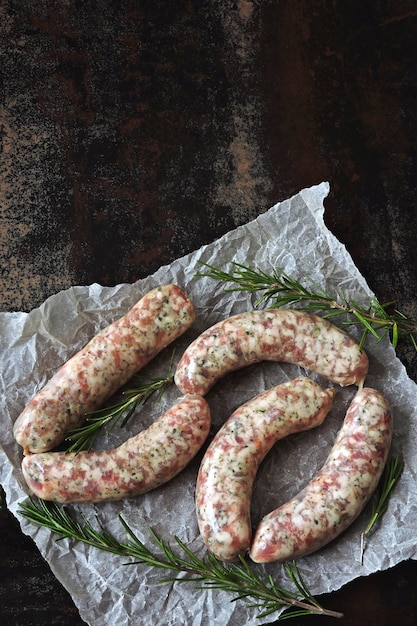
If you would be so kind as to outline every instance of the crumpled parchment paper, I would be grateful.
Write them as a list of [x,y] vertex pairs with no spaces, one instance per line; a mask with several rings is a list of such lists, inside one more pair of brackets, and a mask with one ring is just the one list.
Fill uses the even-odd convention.
[[[302,282],[307,275],[329,291],[344,290],[346,296],[366,305],[372,293],[346,250],[323,224],[324,202],[330,187],[324,182],[278,204],[253,221],[234,230],[218,240],[178,260],[139,282],[108,288],[97,285],[77,286],[56,294],[30,313],[0,313],[1,360],[0,365],[0,445],[1,481],[6,492],[8,507],[19,520],[24,532],[33,538],[53,571],[72,596],[85,622],[97,626],[146,623],[165,626],[188,624],[199,626],[251,625],[259,623],[255,610],[248,609],[244,601],[230,602],[232,596],[217,590],[199,590],[191,583],[157,583],[165,572],[140,565],[126,565],[127,560],[68,540],[57,541],[49,531],[29,523],[17,513],[18,503],[26,499],[28,491],[20,471],[22,452],[12,436],[12,424],[31,397],[74,352],[82,347],[94,333],[126,312],[146,291],[161,283],[174,282],[186,290],[196,304],[197,316],[195,324],[176,344],[176,363],[188,343],[200,332],[222,318],[254,307],[256,296],[245,293],[225,293],[223,284],[198,276],[202,261],[230,271],[231,260],[267,271],[277,267]],[[415,521],[417,497],[413,479],[417,473],[417,385],[409,379],[388,340],[378,344],[372,340],[366,345],[371,364],[366,384],[384,391],[391,401],[395,417],[394,453],[400,453],[405,462],[405,472],[391,499],[384,521],[367,541],[364,564],[360,564],[360,534],[370,517],[368,508],[342,537],[316,554],[298,560],[299,567],[313,594],[331,592],[355,578],[393,566],[405,559],[416,558]],[[79,507],[94,524],[97,515],[104,527],[123,541],[127,537],[117,517],[121,514],[142,541],[150,546],[149,525],[165,541],[176,535],[200,556],[206,553],[197,530],[193,494],[201,453],[180,476],[149,494],[122,501]],[[337,398],[332,412],[320,428],[284,439],[276,445],[259,470],[253,496],[252,521],[254,525],[265,514],[298,492],[322,465],[357,387],[337,388]],[[264,363],[235,372],[218,383],[207,396],[212,412],[213,433],[241,403],[262,390],[299,375],[310,375],[324,386],[331,386],[327,381],[290,364]],[[117,429],[101,439],[97,447],[108,448],[135,434],[172,405],[180,393],[173,385],[160,402],[148,402],[124,430]],[[141,372],[144,377],[166,373],[173,348],[169,347]],[[291,588],[280,564],[271,564],[266,568],[284,588]],[[359,331],[352,328],[350,332],[359,339]]]

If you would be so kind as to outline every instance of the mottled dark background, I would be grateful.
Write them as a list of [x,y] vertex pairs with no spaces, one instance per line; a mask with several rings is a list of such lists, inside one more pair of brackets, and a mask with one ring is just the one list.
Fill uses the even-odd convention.
[[[97,282],[107,285],[133,281],[249,220],[301,189],[328,179],[332,191],[326,202],[326,223],[346,246],[380,301],[394,300],[404,313],[417,319],[416,170],[417,128],[417,2],[413,0],[347,1],[327,0],[175,0],[3,0],[0,4],[1,149],[0,172],[0,287],[1,311],[30,310],[52,294],[71,285]],[[22,535],[16,522],[4,507],[0,514],[0,622],[9,625],[75,625],[81,623],[74,606],[29,539]],[[345,613],[340,626],[415,626],[417,622],[417,565],[411,562],[351,584],[321,601]],[[413,379],[417,381],[417,358],[414,349],[402,345],[398,352]],[[328,624],[331,618],[294,619],[293,624]]]

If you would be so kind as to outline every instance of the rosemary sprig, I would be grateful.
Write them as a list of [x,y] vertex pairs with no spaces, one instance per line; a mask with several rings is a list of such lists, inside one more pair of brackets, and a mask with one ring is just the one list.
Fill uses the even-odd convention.
[[361,533],[360,554],[360,562],[363,563],[365,548],[365,538],[375,526],[387,510],[389,502],[389,498],[393,490],[397,484],[402,474],[404,467],[404,463],[399,457],[395,456],[389,458],[387,462],[377,488],[372,509],[371,517],[365,530]]
[[342,618],[342,613],[323,608],[308,590],[295,562],[285,564],[284,568],[287,576],[295,586],[296,591],[288,591],[277,585],[271,576],[259,567],[252,568],[246,560],[241,558],[240,562],[226,565],[210,554],[201,559],[194,553],[175,535],[176,551],[169,543],[162,540],[149,528],[149,534],[157,549],[158,554],[148,548],[135,534],[120,515],[119,519],[128,536],[127,540],[121,542],[99,525],[99,531],[82,515],[82,522],[76,521],[69,513],[67,507],[40,500],[29,498],[28,502],[20,503],[20,514],[31,522],[45,527],[57,534],[60,539],[69,538],[119,556],[133,558],[132,564],[143,564],[184,575],[164,578],[159,582],[193,582],[199,588],[210,587],[234,594],[232,600],[247,600],[251,608],[259,609],[258,617],[262,618],[284,608],[293,607],[297,610],[279,618],[286,619],[293,616],[316,614]]
[[82,450],[91,450],[101,432],[105,427],[110,433],[120,421],[120,426],[124,427],[137,410],[139,406],[144,404],[148,401],[157,393],[158,402],[167,388],[173,381],[173,373],[172,368],[175,351],[173,352],[169,364],[169,369],[166,375],[162,377],[156,377],[149,380],[144,380],[139,377],[135,377],[141,381],[137,386],[127,389],[121,393],[122,399],[111,406],[106,406],[98,410],[87,413],[86,422],[81,426],[70,431],[65,440],[71,442],[67,449],[68,452],[78,452]]
[[350,316],[349,321],[343,321],[343,326],[356,325],[363,327],[360,344],[361,349],[369,335],[373,335],[379,342],[388,334],[393,347],[397,347],[399,339],[406,337],[410,339],[417,352],[417,321],[408,317],[394,308],[394,302],[388,302],[381,304],[375,297],[371,298],[368,306],[361,305],[352,299],[348,299],[343,290],[332,294],[328,293],[309,277],[304,277],[310,284],[309,288],[293,278],[280,269],[273,269],[270,274],[260,269],[254,269],[241,264],[234,262],[232,272],[228,273],[214,266],[201,262],[207,268],[207,272],[198,273],[197,276],[204,276],[235,286],[224,288],[228,292],[241,291],[254,292],[263,292],[254,305],[259,306],[267,302],[272,302],[271,308],[296,305],[310,312],[320,312],[324,318],[329,318],[345,314]]

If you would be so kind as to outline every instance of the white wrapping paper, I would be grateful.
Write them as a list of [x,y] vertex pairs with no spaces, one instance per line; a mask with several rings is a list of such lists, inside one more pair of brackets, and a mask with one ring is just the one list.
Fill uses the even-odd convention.
[[[101,328],[125,313],[146,291],[161,283],[174,282],[186,290],[196,304],[197,318],[192,328],[176,343],[176,363],[188,343],[204,329],[226,316],[253,308],[256,296],[245,293],[225,293],[223,284],[195,275],[202,270],[199,260],[229,271],[231,260],[267,271],[278,267],[302,282],[307,275],[328,291],[343,290],[348,297],[366,305],[372,293],[342,244],[329,232],[323,221],[324,201],[330,187],[324,182],[278,204],[248,224],[238,228],[218,240],[162,268],[153,275],[134,284],[122,284],[110,289],[98,285],[78,286],[56,294],[30,313],[0,313],[1,369],[0,453],[1,477],[10,510],[19,520],[24,532],[33,538],[53,571],[72,596],[85,622],[95,626],[147,623],[157,625],[223,626],[259,623],[255,610],[248,609],[244,601],[230,602],[232,598],[224,592],[196,589],[192,583],[158,584],[165,572],[139,565],[126,565],[127,560],[68,540],[56,541],[49,531],[29,523],[18,514],[18,504],[26,499],[28,491],[20,470],[22,452],[12,436],[12,425],[24,406],[55,370]],[[360,533],[369,518],[368,508],[344,535],[319,552],[298,561],[299,567],[313,594],[329,592],[358,577],[391,567],[403,560],[416,558],[415,519],[417,498],[413,480],[417,472],[417,391],[387,339],[379,344],[372,340],[366,346],[371,363],[366,383],[387,393],[395,415],[394,453],[400,453],[405,463],[405,472],[393,495],[382,525],[368,539],[363,566],[360,562]],[[127,537],[117,517],[120,513],[140,538],[150,546],[149,526],[166,541],[176,535],[200,555],[206,554],[196,524],[193,494],[200,455],[174,481],[148,494],[116,503],[86,505],[80,508],[93,523],[97,515],[104,527],[122,540]],[[254,489],[252,513],[253,525],[266,513],[295,494],[311,478],[324,461],[356,388],[337,388],[337,398],[332,412],[320,428],[293,436],[278,443],[260,468]],[[208,394],[214,433],[234,409],[256,393],[298,375],[310,375],[325,387],[331,383],[289,364],[264,363],[233,373],[217,384]],[[126,427],[101,438],[98,448],[108,448],[135,434],[172,405],[181,394],[173,385],[160,402],[150,401]],[[165,374],[171,354],[170,347],[142,372],[144,377]],[[283,587],[290,587],[280,564],[270,564],[267,569]],[[360,337],[354,328],[350,334]]]

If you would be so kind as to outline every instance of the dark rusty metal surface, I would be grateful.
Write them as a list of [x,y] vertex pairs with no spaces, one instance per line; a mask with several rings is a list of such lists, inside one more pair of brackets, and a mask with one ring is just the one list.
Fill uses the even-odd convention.
[[[133,281],[249,220],[301,189],[328,179],[332,191],[325,204],[327,225],[346,246],[380,301],[395,300],[400,310],[417,319],[417,171],[417,6],[414,0],[384,1],[293,0],[179,1],[97,0],[6,0],[0,4],[1,85],[0,236],[0,310],[30,310],[52,294],[71,285],[97,282],[107,285]],[[69,596],[56,580],[30,540],[22,535],[17,522],[4,508],[0,512],[2,539],[0,543],[0,622],[14,626],[81,623]],[[340,626],[415,626],[417,619],[416,563],[406,562],[389,571],[355,581],[322,600],[326,606],[345,612]],[[417,381],[417,358],[414,350],[404,347],[398,351],[412,378]],[[301,625],[330,623],[330,618],[311,617],[290,622]]]

